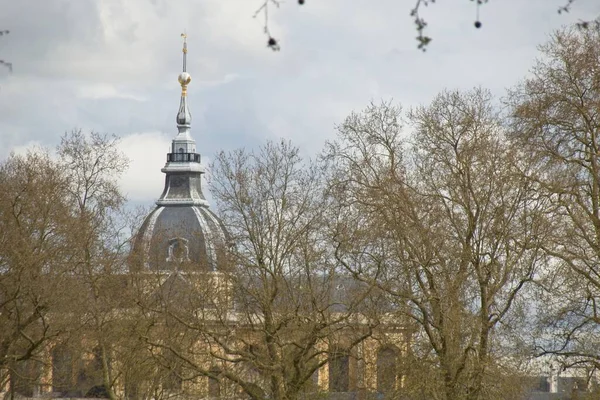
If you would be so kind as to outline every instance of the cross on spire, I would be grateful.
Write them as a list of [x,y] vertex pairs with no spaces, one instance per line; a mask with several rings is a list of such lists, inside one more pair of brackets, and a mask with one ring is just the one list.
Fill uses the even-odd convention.
[[181,35],[181,36],[183,39],[183,50],[182,48],[183,56],[183,72],[187,72],[186,70],[186,66],[187,48],[187,35],[185,31]]

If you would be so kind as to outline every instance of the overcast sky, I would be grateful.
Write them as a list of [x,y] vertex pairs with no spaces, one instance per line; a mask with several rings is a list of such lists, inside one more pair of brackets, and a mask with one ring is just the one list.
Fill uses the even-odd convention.
[[161,193],[163,184],[162,168],[171,138],[176,134],[175,118],[181,90],[176,80],[181,68],[181,31],[188,32],[188,72],[193,76],[188,93],[193,120],[192,131],[204,160],[209,161],[218,150],[258,146],[268,139],[289,138],[309,156],[319,151],[325,140],[334,136],[334,126],[352,111],[364,108],[371,100],[392,99],[406,107],[427,103],[442,89],[467,89],[480,84],[499,96],[525,76],[537,55],[536,46],[558,27],[600,15],[600,0],[576,0],[571,13],[558,15],[556,10],[568,0],[491,0],[480,9],[482,29],[474,29],[475,9],[473,0],[440,0],[423,11],[433,40],[425,54],[416,49],[415,33],[409,10],[416,0],[308,0],[300,7],[295,0],[286,0],[279,10],[271,12],[271,33],[281,41],[281,52],[267,50],[261,20],[251,18],[262,0],[0,0],[0,29],[10,29],[11,35],[0,37],[0,58],[13,63],[13,74],[0,68],[0,160],[33,144],[55,147],[64,132],[77,128],[117,134],[123,138],[122,147],[131,160],[131,168],[123,180],[123,188],[133,202],[150,205]]

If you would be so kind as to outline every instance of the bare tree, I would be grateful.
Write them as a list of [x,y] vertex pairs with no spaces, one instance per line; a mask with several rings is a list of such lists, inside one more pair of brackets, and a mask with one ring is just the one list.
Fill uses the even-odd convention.
[[128,288],[125,265],[129,236],[128,223],[123,211],[125,199],[118,186],[118,177],[127,167],[128,161],[118,148],[118,137],[91,132],[88,136],[78,129],[64,135],[57,150],[61,166],[68,178],[68,199],[77,224],[73,229],[76,237],[73,241],[74,257],[70,260],[74,273],[72,287],[81,300],[73,308],[75,317],[81,330],[80,351],[93,361],[87,372],[88,377],[81,382],[84,392],[95,386],[102,386],[111,399],[117,399],[115,389],[121,371],[115,368],[117,358],[122,365],[131,351],[120,342],[129,341],[132,337],[126,334],[131,318],[124,318],[122,311],[132,307],[133,297]]
[[277,143],[268,143],[255,153],[243,150],[218,154],[212,168],[212,189],[233,246],[228,250],[229,264],[220,266],[220,272],[172,275],[169,286],[164,284],[156,315],[162,317],[162,323],[157,323],[154,337],[148,340],[161,351],[163,361],[182,380],[207,379],[210,395],[232,396],[239,392],[253,399],[297,399],[307,392],[317,392],[316,372],[325,367],[332,349],[341,354],[351,354],[356,346],[369,336],[377,321],[368,318],[368,286],[355,284],[333,261],[324,219],[328,209],[323,190],[323,173],[318,164],[301,159],[297,148],[284,141]]
[[145,341],[141,340],[146,331],[146,317],[137,313],[136,302],[141,298],[135,276],[127,274],[125,262],[131,235],[131,219],[135,217],[124,211],[124,198],[119,189],[117,179],[127,166],[127,161],[119,150],[117,137],[93,133],[86,135],[79,130],[63,135],[55,160],[43,151],[32,152],[25,156],[12,156],[0,167],[0,319],[3,328],[0,333],[0,369],[9,371],[12,390],[31,395],[33,388],[42,384],[49,390],[77,396],[108,395],[113,400],[124,394],[130,398],[157,398],[157,365]]
[[404,135],[401,109],[390,104],[372,105],[363,112],[352,114],[338,129],[338,140],[328,145],[326,156],[334,166],[331,191],[338,198],[337,257],[355,277],[385,291],[396,304],[389,316],[414,326],[413,355],[430,376],[438,377],[423,388],[423,374],[405,385],[405,392],[415,391],[425,397],[451,400],[464,399],[514,398],[505,385],[499,388],[500,376],[515,376],[510,371],[516,361],[502,351],[505,344],[499,334],[499,327],[516,325],[520,294],[534,277],[541,260],[540,243],[547,234],[539,222],[542,204],[537,200],[530,184],[518,172],[527,166],[519,152],[506,140],[489,93],[481,88],[466,93],[444,92],[436,97],[430,105],[416,108],[407,114],[415,134]]
[[12,155],[0,165],[0,327],[0,369],[9,371],[13,391],[23,389],[27,395],[33,382],[41,376],[44,360],[43,351],[48,342],[56,338],[68,329],[59,315],[50,315],[64,310],[68,305],[64,297],[55,295],[65,291],[68,286],[66,275],[70,272],[66,264],[72,256],[72,236],[70,232],[73,222],[66,194],[68,182],[66,173],[43,151],[33,151],[24,156]]
[[571,28],[556,32],[547,43],[540,47],[541,55],[527,78],[509,94],[508,101],[512,118],[513,139],[536,164],[526,175],[550,204],[547,221],[551,224],[553,233],[544,244],[544,251],[555,260],[540,282],[546,291],[538,311],[543,323],[535,343],[539,354],[557,354],[566,367],[581,364],[596,367],[600,366],[598,301],[600,296],[600,165],[598,157],[600,146],[600,77],[599,69],[600,53],[600,28],[596,26],[584,31]]

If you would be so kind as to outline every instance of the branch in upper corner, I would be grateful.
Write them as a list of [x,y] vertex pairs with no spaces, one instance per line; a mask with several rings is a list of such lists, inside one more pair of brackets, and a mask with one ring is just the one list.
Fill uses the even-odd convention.
[[[429,25],[421,13],[423,7],[436,3],[436,0],[414,0],[414,5],[409,12],[417,32],[416,39],[418,43],[417,48],[423,51],[425,51],[433,39],[427,34],[426,30]],[[269,7],[272,6],[279,8],[282,0],[260,0],[260,5],[254,14],[254,19],[261,15],[264,19],[264,24],[263,28],[264,32],[267,36],[267,47],[275,51],[280,51],[280,41],[272,36],[269,27]],[[475,5],[475,16],[474,27],[478,29],[482,27],[482,23],[480,19],[480,7],[490,1],[488,0],[470,0]],[[583,30],[593,26],[600,27],[600,17],[592,20],[581,20],[575,25]],[[574,4],[577,0],[563,0],[565,4],[557,9],[558,13],[560,14],[569,12]],[[305,4],[305,0],[297,0],[299,5]]]
[[[580,20],[574,25],[581,29],[587,29],[591,27],[596,27],[596,28],[600,27],[600,16],[595,19],[591,20]],[[567,2],[557,10],[559,14],[566,13],[570,12],[573,4],[577,0],[567,0]]]
[[560,7],[559,6],[558,13],[560,14],[569,12],[573,4],[576,0],[567,0],[567,3]]
[[[432,40],[432,38],[424,33],[427,26],[426,20],[419,14],[422,7],[426,7],[430,4],[436,3],[435,0],[415,0],[415,4],[410,12],[410,16],[412,17],[418,34],[416,38],[418,45],[418,49],[425,51]],[[470,0],[475,3],[476,13],[474,25],[477,29],[481,28],[482,24],[480,20],[479,11],[480,6],[489,1],[487,0]],[[571,2],[576,0],[570,0]]]
[[[11,73],[12,73],[12,63],[5,61],[0,59],[0,65],[2,65],[8,68]],[[0,30],[0,36],[6,35],[10,33],[10,31],[8,30]]]
[[8,68],[10,73],[12,73],[12,63],[2,60],[0,60],[0,65],[2,65]]
[[416,3],[409,15],[414,18],[414,22],[418,35],[416,39],[419,43],[417,48],[425,52],[427,46],[431,41],[431,37],[425,35],[424,32],[427,25],[427,22],[420,16],[419,11],[421,6],[427,6],[430,2],[434,4],[435,0],[416,0]]
[[[271,48],[274,51],[280,51],[280,46],[277,40],[271,34],[269,28],[269,5],[275,5],[278,9],[281,3],[277,0],[263,0],[262,5],[254,12],[253,18],[255,18],[262,13],[264,17],[264,25],[263,29],[265,34],[268,36],[267,47]],[[303,4],[304,2],[303,0],[299,0],[299,4]]]
[[575,24],[578,28],[583,29],[594,28],[599,29],[600,27],[600,17],[597,18],[593,20],[581,20],[579,21]]

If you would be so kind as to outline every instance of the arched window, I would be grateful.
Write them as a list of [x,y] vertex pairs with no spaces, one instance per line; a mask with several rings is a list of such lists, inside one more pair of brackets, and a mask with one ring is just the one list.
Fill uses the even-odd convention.
[[221,388],[220,381],[218,377],[220,374],[220,369],[216,367],[213,367],[209,372],[216,377],[208,377],[208,394],[209,398],[214,399],[220,398],[221,394]]
[[62,392],[71,389],[73,385],[74,375],[73,360],[71,351],[65,345],[55,345],[51,351],[52,361],[52,392]]
[[[78,370],[77,377],[77,387],[83,390],[82,394],[88,397],[102,398],[108,396],[104,383],[103,375],[105,371],[103,365],[105,361],[109,369],[111,365],[111,361],[109,351],[103,353],[102,348],[98,345],[93,348],[89,353],[85,354]],[[107,357],[104,361],[103,357]]]
[[315,392],[318,391],[319,379],[319,369],[316,369],[311,376],[309,389],[310,389],[311,392]]
[[188,240],[184,238],[176,237],[178,238],[173,238],[168,241],[167,257],[166,260],[168,262],[183,262],[190,261],[189,254]]
[[398,372],[398,353],[396,349],[391,347],[386,347],[381,349],[380,349],[377,355],[377,390],[381,393],[391,393],[395,391]]
[[347,353],[343,352],[334,352],[329,357],[329,392],[348,392],[349,388],[349,357]]
[[10,386],[11,390],[15,393],[25,397],[34,397],[40,395],[40,386],[38,385],[42,370],[42,364],[35,360],[26,360],[16,364],[14,369],[9,372]]

